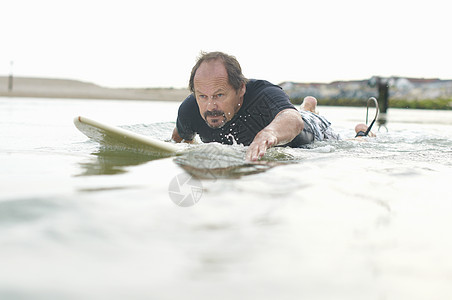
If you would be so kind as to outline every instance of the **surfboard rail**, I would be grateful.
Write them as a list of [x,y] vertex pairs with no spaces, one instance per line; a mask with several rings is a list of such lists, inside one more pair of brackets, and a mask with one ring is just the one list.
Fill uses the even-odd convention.
[[115,126],[107,124],[88,118],[81,116],[74,117],[74,125],[84,134],[88,137],[102,144],[108,144],[108,141],[114,140],[120,143],[134,148],[134,147],[147,149],[148,151],[170,155],[177,153],[179,149],[176,145],[169,142],[162,141],[148,136],[137,133]]

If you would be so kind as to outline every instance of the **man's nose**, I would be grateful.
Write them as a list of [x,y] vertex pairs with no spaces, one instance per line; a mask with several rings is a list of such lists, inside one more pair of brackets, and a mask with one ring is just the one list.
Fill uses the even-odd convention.
[[215,100],[211,99],[210,98],[207,104],[207,110],[210,111],[216,110],[218,107]]

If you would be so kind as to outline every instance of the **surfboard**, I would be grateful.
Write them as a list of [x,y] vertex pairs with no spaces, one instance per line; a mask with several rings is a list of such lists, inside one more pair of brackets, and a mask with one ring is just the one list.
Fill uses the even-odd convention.
[[163,141],[144,135],[137,133],[118,127],[99,122],[82,116],[74,117],[74,123],[78,130],[91,139],[105,146],[112,148],[128,149],[131,150],[155,155],[170,156],[178,154],[180,148],[172,143]]

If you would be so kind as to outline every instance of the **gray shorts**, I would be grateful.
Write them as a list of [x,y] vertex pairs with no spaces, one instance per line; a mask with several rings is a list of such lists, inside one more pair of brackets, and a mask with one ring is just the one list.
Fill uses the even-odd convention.
[[314,134],[306,130],[306,128],[305,127],[299,135],[300,139],[300,144],[303,145],[309,144],[313,142],[314,142],[315,137]]
[[315,140],[313,139],[320,141],[328,139],[332,139],[337,140],[339,139],[339,135],[335,133],[330,127],[331,123],[323,117],[313,113],[306,111],[300,111],[300,113],[304,122],[305,126],[301,134],[304,140],[310,140],[309,144]]

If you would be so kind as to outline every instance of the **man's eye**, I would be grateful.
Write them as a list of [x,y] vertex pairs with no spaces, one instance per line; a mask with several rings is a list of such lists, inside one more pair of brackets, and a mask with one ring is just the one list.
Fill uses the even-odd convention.
[[199,98],[202,99],[207,99],[207,96],[205,95],[199,95]]
[[217,97],[220,98],[224,96],[224,94],[218,94]]

